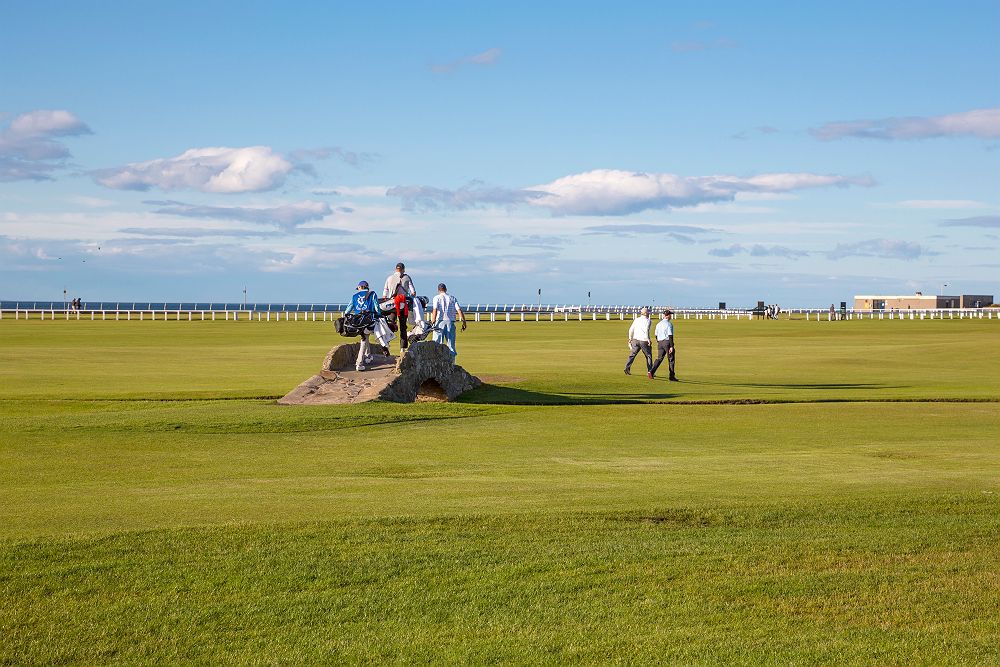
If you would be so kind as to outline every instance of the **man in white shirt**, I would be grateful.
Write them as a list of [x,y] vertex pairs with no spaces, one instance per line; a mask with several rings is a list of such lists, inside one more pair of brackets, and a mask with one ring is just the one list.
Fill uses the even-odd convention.
[[664,310],[660,321],[655,328],[655,337],[657,341],[658,351],[658,356],[652,367],[651,374],[655,377],[656,372],[663,360],[665,355],[668,361],[669,375],[669,381],[678,381],[675,371],[674,327],[672,321],[672,311],[668,310]]
[[434,332],[434,340],[439,343],[447,344],[451,352],[453,360],[457,357],[456,344],[456,332],[455,323],[457,319],[461,319],[463,332],[467,326],[465,316],[455,297],[447,293],[447,286],[441,282],[438,286],[438,294],[433,298],[431,319]]
[[633,361],[641,349],[646,359],[647,369],[647,375],[649,379],[653,379],[652,357],[649,334],[650,322],[648,308],[643,307],[640,312],[640,316],[633,321],[628,333],[628,343],[630,350],[630,355],[626,363],[624,371],[626,375],[630,375],[630,369]]

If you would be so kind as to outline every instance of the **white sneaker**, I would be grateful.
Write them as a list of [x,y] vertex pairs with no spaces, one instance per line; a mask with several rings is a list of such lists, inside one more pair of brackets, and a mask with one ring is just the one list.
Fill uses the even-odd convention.
[[367,367],[365,366],[356,366],[356,371],[363,371],[367,370]]

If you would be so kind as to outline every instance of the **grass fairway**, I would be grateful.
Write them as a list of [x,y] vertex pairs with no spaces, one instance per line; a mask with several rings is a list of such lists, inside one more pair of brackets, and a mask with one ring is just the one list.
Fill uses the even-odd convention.
[[497,380],[454,404],[279,407],[274,399],[314,372],[327,348],[338,340],[321,323],[4,322],[0,328],[0,662],[8,664],[141,662],[393,662],[1000,663],[1000,482],[1000,322],[984,321],[747,322],[681,320],[678,331],[678,383],[623,376],[625,323],[481,323],[459,337],[460,364]]

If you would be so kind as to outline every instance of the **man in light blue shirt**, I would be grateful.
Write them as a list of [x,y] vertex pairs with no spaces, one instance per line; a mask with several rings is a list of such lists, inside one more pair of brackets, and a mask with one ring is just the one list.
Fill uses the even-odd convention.
[[660,321],[655,328],[655,336],[657,341],[658,355],[651,372],[654,377],[665,356],[667,357],[668,363],[670,381],[678,381],[675,371],[674,326],[672,322],[672,311],[668,310],[664,310]]

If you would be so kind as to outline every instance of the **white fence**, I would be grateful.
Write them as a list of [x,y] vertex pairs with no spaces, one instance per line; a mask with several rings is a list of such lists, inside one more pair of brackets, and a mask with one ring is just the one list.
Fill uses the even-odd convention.
[[[145,309],[136,310],[56,309],[15,308],[11,309],[0,309],[0,319],[35,320],[189,321],[330,322],[342,316],[341,312],[312,311],[288,311]],[[977,309],[944,309],[883,311],[865,310],[832,311],[820,309],[792,309],[781,313],[778,318],[811,321],[870,320],[927,320],[1000,319],[1000,308]],[[467,318],[476,322],[493,322],[620,321],[637,318],[637,309],[629,308],[615,312],[607,310],[585,312],[581,310],[515,311],[478,311],[466,313]],[[676,319],[719,320],[750,320],[763,317],[761,313],[749,310],[672,309]]]

